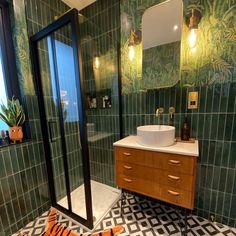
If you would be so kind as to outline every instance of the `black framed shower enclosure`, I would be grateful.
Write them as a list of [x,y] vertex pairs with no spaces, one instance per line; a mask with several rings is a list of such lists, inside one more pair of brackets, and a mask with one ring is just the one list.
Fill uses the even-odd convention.
[[[91,193],[90,178],[89,157],[87,136],[85,108],[86,104],[86,98],[84,94],[81,63],[79,33],[78,10],[72,9],[30,38],[31,55],[35,86],[38,98],[38,102],[40,111],[40,119],[45,152],[49,184],[50,194],[52,206],[89,228],[93,228],[92,198]],[[79,183],[84,186],[86,217],[76,214],[73,210],[73,204],[71,200],[72,182]],[[78,155],[81,160],[78,165],[81,171],[74,171],[72,175],[69,170],[70,162],[70,157]],[[65,197],[65,205],[58,204],[58,199]],[[69,61],[63,60],[69,56]],[[72,143],[74,139],[78,141]],[[80,172],[78,177],[76,172]],[[68,65],[72,66],[69,69]],[[70,89],[63,89],[65,87]]]

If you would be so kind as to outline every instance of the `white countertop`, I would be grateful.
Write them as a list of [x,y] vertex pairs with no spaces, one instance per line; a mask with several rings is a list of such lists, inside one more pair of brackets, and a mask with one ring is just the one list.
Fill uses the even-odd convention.
[[196,139],[195,143],[189,143],[177,142],[173,145],[165,147],[157,147],[151,146],[152,147],[147,146],[144,146],[138,143],[138,140],[137,136],[129,136],[127,137],[122,139],[112,144],[115,146],[131,148],[146,150],[151,151],[155,151],[169,153],[184,155],[193,156],[199,156],[199,149],[198,142]]

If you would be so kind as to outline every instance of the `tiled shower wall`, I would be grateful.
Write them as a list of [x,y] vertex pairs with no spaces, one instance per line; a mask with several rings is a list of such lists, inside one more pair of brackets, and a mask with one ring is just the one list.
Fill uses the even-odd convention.
[[[191,125],[191,136],[196,137],[199,141],[200,156],[198,161],[197,180],[197,185],[195,199],[195,208],[194,212],[198,215],[207,218],[214,216],[216,221],[232,226],[236,227],[236,160],[235,156],[236,152],[236,95],[235,72],[235,63],[230,59],[235,53],[235,43],[227,41],[224,33],[226,29],[219,24],[214,29],[209,27],[207,17],[209,16],[212,20],[212,8],[207,5],[204,9],[204,13],[202,23],[199,28],[203,31],[211,29],[214,30],[213,35],[222,35],[220,41],[213,41],[203,38],[198,49],[202,47],[203,53],[199,55],[195,55],[197,59],[192,55],[188,62],[193,61],[194,65],[198,65],[198,69],[190,71],[182,70],[180,81],[176,86],[169,88],[143,91],[139,86],[142,76],[142,68],[138,68],[138,64],[132,64],[128,58],[122,58],[122,78],[123,122],[125,135],[136,134],[136,127],[140,125],[149,124],[169,124],[169,118],[168,110],[170,106],[175,107],[174,123],[178,137],[180,134],[180,130],[186,114]],[[121,13],[122,19],[131,19],[132,27],[140,28],[143,11],[147,8],[162,1],[163,0],[144,0],[138,1],[128,0],[121,0]],[[215,43],[214,47],[219,55],[221,50],[222,42],[224,43],[225,51],[228,47],[226,59],[232,64],[229,74],[224,74],[218,77],[219,72],[215,70],[211,79],[206,76],[211,75],[211,63],[207,64],[208,68],[205,67],[201,68],[201,62],[210,60],[207,58],[209,48]],[[187,110],[187,101],[188,91],[199,91],[199,107],[195,110]],[[129,32],[125,36],[126,28],[125,24],[121,26],[121,50],[125,53]],[[217,17],[221,17],[229,6],[224,2],[217,1]],[[160,107],[164,107],[164,113],[158,121],[155,115],[155,110]],[[184,10],[193,8],[194,1],[184,1]],[[187,42],[187,32],[182,37],[183,42]],[[186,56],[185,47],[182,47],[182,57]],[[182,85],[188,82],[188,89]],[[190,86],[194,81],[196,86]],[[186,66],[192,67],[187,62]],[[224,8],[219,4],[225,4]],[[156,78],[156,84],[158,84],[158,78]],[[228,23],[230,28],[230,17]],[[204,4],[205,1],[198,1]],[[207,46],[203,43],[207,41]],[[213,62],[214,58],[210,59]]]
[[39,112],[37,104],[37,98],[33,86],[32,75],[30,65],[28,39],[26,24],[24,0],[13,1],[9,0],[11,13],[11,21],[13,29],[13,37],[16,50],[17,67],[18,77],[20,84],[24,107],[27,115],[26,127],[31,129],[27,134],[28,139],[24,143],[0,148],[0,231],[0,235],[10,235],[30,221],[44,212],[50,205],[50,201],[48,191],[48,186],[44,151],[43,147],[39,116]]
[[27,136],[28,140],[22,144],[13,145],[8,147],[1,147],[0,152],[0,219],[0,235],[10,235],[41,214],[50,207],[50,201],[48,189],[48,184],[44,151],[39,116],[39,110],[32,77],[31,64],[29,56],[29,50],[28,37],[42,28],[54,20],[54,18],[59,16],[69,9],[60,1],[50,1],[50,6],[47,1],[39,1],[9,0],[11,13],[11,18],[13,29],[13,35],[16,53],[18,76],[25,110],[27,114],[27,120],[26,125],[28,129]]
[[[90,160],[91,178],[99,182],[107,184],[111,186],[115,186],[114,175],[114,163],[113,142],[119,139],[119,117],[118,94],[118,72],[117,49],[119,38],[120,23],[119,18],[119,0],[104,0],[102,1],[97,1],[80,12],[80,35],[81,41],[82,63],[83,77],[85,92],[88,96],[93,95],[97,97],[97,108],[91,109],[88,108],[86,112],[87,116],[87,120],[89,124],[93,123],[95,128],[94,135],[88,138]],[[98,101],[98,96],[104,96],[109,93],[111,96],[111,108],[102,108]],[[100,65],[96,68],[94,64],[95,57],[99,58]]]

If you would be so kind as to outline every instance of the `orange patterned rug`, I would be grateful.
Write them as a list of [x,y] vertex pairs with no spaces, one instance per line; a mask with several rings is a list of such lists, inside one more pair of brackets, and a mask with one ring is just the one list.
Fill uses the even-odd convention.
[[[82,234],[79,234],[73,231],[57,222],[57,211],[55,208],[51,208],[50,213],[48,219],[48,221],[45,232],[41,235],[44,236],[82,236]],[[117,235],[122,232],[123,232],[124,229],[123,226],[119,225],[116,226],[110,229],[105,230],[101,232],[90,234],[92,236],[110,236]],[[25,234],[21,233],[17,236],[26,236]]]

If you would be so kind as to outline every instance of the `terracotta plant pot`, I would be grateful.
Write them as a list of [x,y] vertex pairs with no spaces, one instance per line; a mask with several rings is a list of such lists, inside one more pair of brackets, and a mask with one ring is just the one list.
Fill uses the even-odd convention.
[[16,141],[22,142],[23,136],[23,134],[22,127],[14,126],[15,127],[10,127],[9,130],[9,136],[11,140],[15,143],[16,143]]

